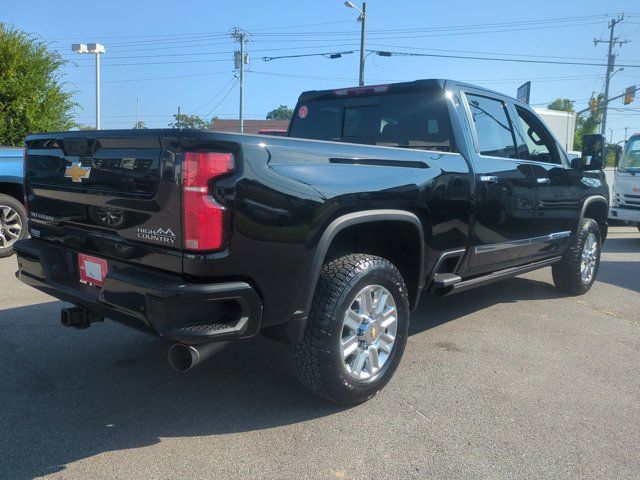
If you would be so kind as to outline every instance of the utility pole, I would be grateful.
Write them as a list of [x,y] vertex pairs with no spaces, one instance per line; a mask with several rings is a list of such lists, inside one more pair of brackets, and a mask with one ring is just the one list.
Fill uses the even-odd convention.
[[139,96],[137,96],[136,99],[136,129],[139,129]]
[[612,52],[616,44],[622,46],[623,44],[628,42],[628,40],[620,40],[619,37],[615,37],[614,33],[616,25],[624,20],[624,15],[622,14],[616,19],[612,19],[609,23],[608,27],[610,31],[609,40],[594,39],[594,46],[596,46],[600,43],[608,43],[607,67],[605,81],[605,89],[603,103],[603,114],[601,128],[601,134],[606,136],[606,130],[607,114],[609,98],[609,90],[610,80],[613,73],[616,55]]
[[345,1],[345,6],[352,8],[359,12],[360,16],[358,17],[358,21],[361,22],[361,31],[360,54],[359,77],[359,86],[364,86],[365,55],[365,44],[366,22],[366,2],[363,2],[361,10],[355,4],[350,1]]
[[627,138],[627,133],[628,127],[625,127],[624,130],[625,131],[624,136],[624,141],[626,144]]
[[365,26],[366,22],[366,2],[363,2],[362,6],[361,25],[361,34],[360,57],[359,84],[359,86],[364,86],[364,81],[365,59],[365,34],[366,30]]
[[248,56],[244,50],[245,44],[247,40],[247,33],[236,27],[230,31],[231,37],[239,43],[239,49],[234,54],[234,59],[235,69],[239,71],[238,75],[239,81],[239,132],[243,134],[244,121],[243,117],[244,73],[244,67],[245,63],[248,63]]

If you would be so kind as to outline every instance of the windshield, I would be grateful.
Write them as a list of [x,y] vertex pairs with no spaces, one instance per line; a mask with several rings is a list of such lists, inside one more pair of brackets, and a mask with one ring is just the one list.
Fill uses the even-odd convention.
[[289,136],[293,137],[408,148],[442,151],[450,152],[455,151],[445,96],[441,91],[436,94],[426,93],[374,95],[358,98],[346,98],[312,101],[299,105],[293,117]]
[[634,136],[629,139],[626,145],[623,153],[620,159],[618,167],[618,171],[640,172],[640,136]]

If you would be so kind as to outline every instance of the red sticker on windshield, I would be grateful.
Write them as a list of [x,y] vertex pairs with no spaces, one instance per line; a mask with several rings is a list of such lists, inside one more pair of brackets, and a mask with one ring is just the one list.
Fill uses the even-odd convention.
[[309,112],[308,107],[305,105],[304,105],[299,108],[298,113],[299,118],[303,119],[306,118]]

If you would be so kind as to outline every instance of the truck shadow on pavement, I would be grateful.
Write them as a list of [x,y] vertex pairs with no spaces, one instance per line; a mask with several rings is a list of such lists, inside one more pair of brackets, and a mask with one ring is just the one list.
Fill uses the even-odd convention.
[[[334,414],[342,410],[307,393],[296,381],[286,347],[263,339],[237,343],[186,374],[172,372],[166,360],[167,344],[160,340],[131,330],[108,321],[84,331],[63,328],[57,323],[61,301],[0,311],[0,329],[3,347],[0,358],[5,368],[0,381],[3,409],[0,419],[0,431],[5,432],[0,442],[3,470],[11,478],[31,478],[63,471],[66,465],[101,453],[153,445],[165,437],[208,436],[272,428]],[[410,334],[416,334],[461,316],[501,302],[551,298],[559,296],[550,284],[537,281],[517,278],[467,292],[462,303],[459,297],[425,298],[413,318]]]
[[421,298],[419,306],[412,316],[409,332],[410,336],[438,326],[461,317],[501,303],[513,303],[521,301],[546,300],[565,296],[549,283],[525,278],[515,277],[490,284],[460,293],[445,297],[439,297],[433,294],[426,294]]
[[634,229],[631,234],[633,236],[617,236],[615,232],[607,237],[603,251],[606,253],[621,253],[634,254],[640,251],[640,232]]
[[633,256],[636,260],[619,259],[614,255],[606,255],[609,254],[626,254],[633,255],[640,252],[640,233],[636,233],[634,228],[631,237],[627,236],[623,237],[612,235],[608,237],[603,250],[605,254],[601,260],[597,278],[598,282],[605,283],[637,292],[640,292],[640,283],[637,279],[640,272],[640,261],[637,260],[637,255]]

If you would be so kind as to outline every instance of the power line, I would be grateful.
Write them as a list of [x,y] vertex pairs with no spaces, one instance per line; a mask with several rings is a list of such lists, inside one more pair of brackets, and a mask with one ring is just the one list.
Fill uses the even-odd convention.
[[219,92],[206,102],[197,108],[191,111],[190,114],[192,114],[208,105],[220,96],[229,86],[229,85],[235,81],[235,77],[232,77],[231,79]]
[[[175,54],[144,55],[136,56],[120,56],[114,57],[110,56],[106,57],[106,60],[122,59],[148,58],[177,57],[186,56],[213,55],[230,55],[234,53],[233,51],[215,52],[194,52]],[[357,42],[338,45],[323,45],[303,46],[272,48],[252,50],[252,53],[257,53],[281,51],[300,50],[306,50],[315,48],[320,49],[328,48],[345,47],[357,45]],[[75,61],[93,61],[91,58],[79,58]]]
[[[505,28],[494,30],[467,31],[440,33],[406,35],[390,34],[380,34],[372,33],[371,37],[375,40],[386,39],[407,39],[456,36],[467,35],[506,33],[515,31],[517,32],[555,28],[563,28],[579,26],[586,26],[600,24],[599,20],[598,22],[586,22],[570,24],[534,26],[530,27]],[[280,40],[256,40],[262,43],[282,43],[291,41],[291,37]],[[317,41],[317,38],[313,39],[297,38],[296,42]],[[335,32],[331,34],[325,34],[327,38],[322,39],[327,40],[339,34],[339,32]],[[355,34],[348,32],[343,32],[345,36],[349,35],[353,36]],[[319,34],[324,34],[324,32],[316,32]]]
[[[118,36],[109,36],[97,35],[103,40],[107,39],[132,38],[154,38],[177,37],[183,37],[183,38],[196,36],[211,35],[217,35],[226,36],[228,32],[195,32],[197,33],[179,34],[134,35]],[[292,25],[251,29],[256,31],[271,30],[293,28],[315,26],[331,25],[345,23],[354,23],[350,20],[343,21],[336,21],[317,23]],[[69,37],[54,37],[52,41],[69,40],[73,40],[77,39],[77,36],[71,36]]]
[[[414,50],[427,51],[460,53],[479,54],[488,55],[511,56],[544,58],[571,60],[601,61],[596,58],[574,57],[569,57],[549,55],[544,55],[525,53],[516,53],[494,52],[467,50],[443,49],[416,47],[400,45],[380,44],[369,44],[375,46],[396,48]],[[626,60],[629,62],[636,62],[640,64],[640,60]]]
[[[413,33],[445,31],[490,28],[502,28],[508,26],[518,26],[541,25],[556,24],[561,23],[602,19],[607,17],[603,15],[591,15],[593,16],[569,17],[548,19],[493,23],[462,25],[447,25],[432,27],[396,28],[392,29],[373,29],[369,31],[372,33],[381,33],[397,35],[399,33]],[[347,31],[314,31],[275,33],[267,35],[275,36],[294,35],[298,36],[303,35],[315,35],[319,34],[326,35],[357,35],[354,31],[349,30]],[[565,25],[559,25],[560,28]]]
[[[368,51],[383,57],[400,56],[423,57],[448,58],[472,60],[495,61],[503,62],[526,63],[539,64],[562,65],[591,66],[607,66],[607,64],[591,62],[558,61],[546,60],[519,59],[511,58],[500,58],[479,56],[459,55],[431,54],[426,53],[404,52],[369,50]],[[618,66],[628,68],[640,68],[640,65],[624,64]]]
[[[128,82],[149,81],[156,80],[175,79],[206,76],[224,74],[232,73],[232,71],[228,70],[226,71],[213,72],[205,73],[191,74],[168,76],[139,78],[129,79],[114,80],[100,81],[103,83],[123,83]],[[92,81],[88,82],[70,82],[75,85],[88,84],[94,84],[95,82]]]
[[226,93],[221,99],[208,113],[204,115],[205,118],[210,116],[226,99],[234,88],[238,83],[238,79],[233,79],[235,80],[229,89]]
[[343,51],[339,52],[332,52],[318,53],[306,54],[290,55],[270,57],[262,57],[263,62],[268,62],[274,60],[280,59],[295,58],[309,57],[316,56],[322,56],[328,58],[334,59],[335,58],[339,58],[343,55],[348,54],[352,54],[354,51]]

